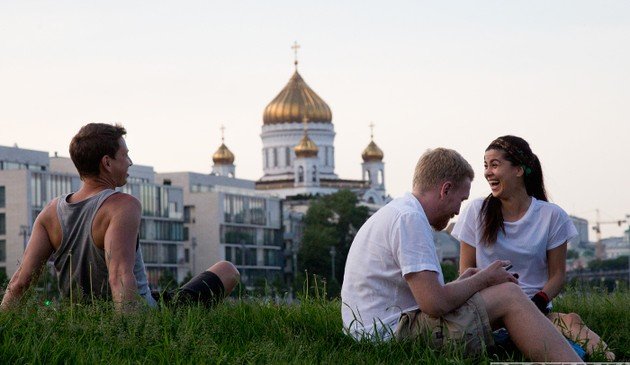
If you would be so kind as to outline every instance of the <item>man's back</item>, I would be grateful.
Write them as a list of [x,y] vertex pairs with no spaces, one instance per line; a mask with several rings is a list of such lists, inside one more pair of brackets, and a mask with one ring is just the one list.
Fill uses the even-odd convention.
[[364,332],[373,333],[373,327],[376,323],[380,335],[387,337],[389,328],[394,327],[401,313],[418,307],[413,295],[403,276],[408,272],[416,269],[420,266],[440,273],[439,265],[432,239],[431,229],[420,204],[412,194],[406,194],[405,196],[394,200],[374,214],[360,229],[353,242],[347,259],[342,290],[342,317],[345,328],[349,328],[352,335],[358,338],[362,336]]

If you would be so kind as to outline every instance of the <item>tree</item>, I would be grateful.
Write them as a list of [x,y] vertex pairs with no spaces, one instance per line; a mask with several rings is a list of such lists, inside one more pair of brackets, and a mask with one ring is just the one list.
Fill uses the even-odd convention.
[[567,259],[575,259],[579,258],[579,253],[577,251],[570,249],[568,250],[567,251]]
[[[305,227],[300,250],[298,254],[298,263],[301,271],[307,271],[309,275],[314,274],[327,279],[329,292],[331,296],[338,295],[348,252],[355,235],[358,230],[368,218],[369,212],[367,207],[358,205],[359,201],[356,195],[348,190],[341,190],[333,194],[317,198],[312,201],[304,219]],[[331,257],[331,248],[334,248],[334,276],[332,272],[333,268]]]

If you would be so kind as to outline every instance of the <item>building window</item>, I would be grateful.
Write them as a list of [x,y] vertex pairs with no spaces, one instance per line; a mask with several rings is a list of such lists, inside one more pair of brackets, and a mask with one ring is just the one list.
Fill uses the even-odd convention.
[[289,147],[288,146],[285,150],[285,165],[287,166],[291,166],[291,148]]
[[5,235],[6,233],[6,217],[5,213],[0,213],[0,235]]
[[263,153],[264,165],[265,168],[268,168],[269,166],[268,149],[263,149]]
[[194,218],[192,218],[194,211],[194,206],[190,205],[186,205],[188,206],[184,206],[184,222],[187,223],[195,223],[194,220]]
[[185,250],[184,248],[184,255],[185,263],[189,263],[190,261],[190,251],[187,247]]
[[257,244],[256,233],[256,228],[227,226],[221,225],[221,231],[222,243],[233,244],[249,245],[253,245]]
[[298,171],[298,182],[303,182],[304,180],[304,170],[302,166],[299,166]]
[[264,265],[267,266],[281,266],[281,251],[279,250],[266,249],[265,251],[264,260]]
[[46,202],[46,198],[44,197],[43,184],[42,185],[43,176],[38,173],[33,173],[30,178],[31,192],[32,203],[34,207],[40,209],[44,207]]
[[156,244],[152,243],[142,243],[141,246],[143,259],[145,263],[157,263],[158,261],[158,249]]
[[324,149],[325,162],[325,166],[329,166],[329,149],[330,148],[326,147]]
[[6,240],[0,240],[0,262],[6,262]]
[[314,165],[313,167],[313,171],[312,182],[316,182],[317,180],[317,166]]
[[173,244],[166,244],[162,245],[162,262],[168,264],[176,264],[177,262],[177,245]]
[[276,167],[278,166],[278,150],[277,148],[273,148],[272,150],[273,154],[273,166]]
[[4,208],[5,206],[5,188],[4,186],[0,186],[0,208]]

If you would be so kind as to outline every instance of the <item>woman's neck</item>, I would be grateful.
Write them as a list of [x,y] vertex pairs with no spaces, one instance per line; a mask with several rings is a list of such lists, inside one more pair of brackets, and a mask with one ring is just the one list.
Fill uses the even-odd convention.
[[530,196],[528,196],[526,192],[521,192],[513,196],[501,200],[501,208],[504,221],[511,222],[517,221],[523,217],[529,208],[531,204],[532,200]]

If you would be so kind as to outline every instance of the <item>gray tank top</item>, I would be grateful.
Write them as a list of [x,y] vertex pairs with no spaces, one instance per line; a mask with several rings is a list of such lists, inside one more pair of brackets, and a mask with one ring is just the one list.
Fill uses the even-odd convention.
[[[106,199],[118,191],[107,189],[91,197],[76,203],[69,203],[68,198],[71,194],[62,195],[58,200],[57,213],[62,231],[62,240],[59,248],[52,256],[57,274],[60,293],[65,297],[69,298],[72,290],[73,300],[89,299],[93,298],[104,299],[111,298],[108,280],[108,272],[106,264],[104,250],[95,247],[91,232],[93,221],[96,213]],[[151,295],[141,251],[138,244],[136,251],[134,266],[134,273],[138,289],[138,294],[146,300],[148,305],[153,307],[157,305]]]

